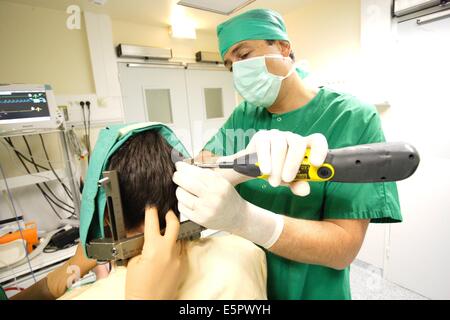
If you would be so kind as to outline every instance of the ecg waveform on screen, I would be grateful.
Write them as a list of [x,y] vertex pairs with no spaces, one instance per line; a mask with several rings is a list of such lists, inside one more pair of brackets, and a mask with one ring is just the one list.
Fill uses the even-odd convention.
[[45,117],[49,116],[48,102],[45,92],[12,92],[9,94],[0,94],[0,120],[8,120],[32,118]]
[[19,96],[17,97],[11,96],[5,99],[0,99],[0,105],[3,104],[11,104],[30,103],[46,103],[47,101],[45,97],[39,94],[31,95],[31,94],[27,97]]
[[46,101],[46,100],[42,98],[40,99],[32,99],[26,98],[28,99],[10,99],[0,100],[0,104],[10,104],[27,103],[45,103]]

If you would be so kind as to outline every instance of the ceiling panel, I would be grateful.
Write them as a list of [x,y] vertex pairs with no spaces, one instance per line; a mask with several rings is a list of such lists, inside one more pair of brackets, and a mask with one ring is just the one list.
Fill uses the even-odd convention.
[[[231,17],[224,15],[200,10],[177,5],[178,0],[107,0],[106,4],[102,6],[96,5],[88,0],[0,0],[0,2],[10,2],[65,11],[68,6],[75,4],[79,5],[83,11],[89,11],[109,14],[114,19],[123,20],[143,24],[158,26],[169,26],[174,12],[182,10],[186,17],[194,21],[198,30],[210,32],[214,32],[217,25]],[[270,8],[284,14],[296,9],[300,8],[303,4],[313,0],[256,0],[251,4],[231,15],[232,16],[251,9],[260,8]]]

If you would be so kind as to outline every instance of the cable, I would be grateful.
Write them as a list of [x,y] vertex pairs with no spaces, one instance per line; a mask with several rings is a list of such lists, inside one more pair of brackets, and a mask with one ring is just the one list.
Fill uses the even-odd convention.
[[77,136],[74,130],[74,126],[72,126],[72,128],[68,130],[67,129],[66,135],[68,140],[69,146],[72,151],[79,159],[83,159],[87,154],[88,152],[86,147],[83,143]]
[[[39,189],[41,193],[44,197],[55,214],[61,219],[63,219],[62,218],[55,209],[50,202],[46,195],[46,194],[39,184],[35,184],[35,186]],[[30,170],[28,168],[18,152],[16,150],[16,155],[24,168],[27,172],[27,173],[31,174]],[[10,142],[12,143],[12,139]]]
[[[83,125],[84,131],[84,135],[86,139],[87,136],[87,126],[86,122],[85,109],[84,110],[85,103],[84,101],[80,101],[79,103],[82,109]],[[86,143],[87,145],[87,142]]]
[[84,105],[88,106],[88,116],[89,126],[90,124],[90,103],[88,100],[89,104],[85,103],[84,101],[80,101],[79,103],[82,109],[83,122],[84,132],[85,145],[86,145],[88,152],[87,158],[87,162],[89,165],[90,155],[90,151],[91,153],[90,147],[90,143],[89,139],[90,139],[88,131],[86,118]]
[[15,286],[17,287],[10,287],[4,288],[5,292],[8,291],[24,291],[25,289],[26,288],[19,287]]
[[[43,194],[46,199],[51,202],[56,206],[62,210],[65,211],[71,215],[69,216],[73,216],[74,214],[74,212],[69,209],[63,207],[57,203],[44,191]],[[57,214],[60,219],[62,219],[62,217]]]
[[[2,166],[0,162],[0,171],[4,180],[4,183],[6,187],[13,209],[13,210],[19,230],[22,239],[25,240],[24,236],[23,235],[22,229],[19,222],[19,217],[16,210],[11,191],[8,184],[6,176],[4,173]],[[31,272],[32,276],[33,279],[35,283],[37,282],[32,268],[29,256],[26,245],[26,241],[23,242],[23,243],[26,254],[27,262]]]
[[[74,212],[69,211],[66,209],[61,207],[50,198],[38,183],[34,185],[39,189],[41,193],[44,197],[55,214],[59,219],[63,219],[55,209],[51,203],[68,212],[72,215],[74,215]],[[27,173],[31,174],[31,172],[21,157],[19,153],[19,152],[16,151],[16,155],[23,166],[27,172]],[[10,140],[11,144],[14,146],[12,142],[12,140]]]
[[[38,159],[34,156],[30,155],[28,155],[33,157],[33,160],[31,160],[15,147],[13,143],[11,138],[10,137],[8,138],[4,138],[4,139],[12,150],[13,151],[15,152],[16,156],[20,157],[24,160],[44,170],[49,171],[50,171],[50,169],[34,161],[34,159]],[[64,184],[54,170],[52,170],[58,180],[62,185],[64,189],[70,192],[70,196],[68,193],[69,198],[73,201],[72,195],[66,184]],[[43,146],[47,157],[48,158],[44,160],[47,161],[52,168],[51,162],[49,159],[44,145]],[[47,177],[39,176],[41,175],[36,175],[28,171],[27,172],[28,174],[37,176],[42,177],[48,179]]]
[[[33,155],[29,155],[32,157],[32,161],[28,158],[21,152],[17,149],[15,147],[11,139],[12,138],[4,138],[4,139],[9,145],[15,153],[17,157],[21,160],[23,166],[26,170],[27,173],[31,175],[39,176],[40,175],[36,175],[32,173],[28,170],[26,166],[23,162],[22,159],[32,164],[36,167],[39,167],[45,170],[50,171],[50,169],[43,166],[34,161],[35,157]],[[62,184],[65,189],[67,189],[67,186],[61,181]],[[55,171],[54,174],[57,176]],[[37,171],[39,172],[38,168]],[[46,177],[44,177],[44,178],[48,178]],[[41,177],[42,177],[44,176],[40,176]]]
[[[37,172],[40,172],[35,161],[34,160],[32,152],[30,147],[28,141],[25,136],[22,136],[23,139],[25,143],[31,158],[33,164]],[[73,207],[67,204],[56,196],[47,184],[48,183],[44,182],[42,183],[51,195],[58,201],[63,205],[65,205],[70,208],[73,209]]]
[[73,242],[66,244],[64,247],[60,248],[57,247],[51,244],[51,242],[48,244],[47,245],[43,250],[44,253],[52,253],[58,251],[67,249],[74,246],[78,244],[78,241],[73,241]]
[[[4,138],[4,139],[10,146],[15,153],[17,157],[18,156],[19,156],[26,161],[30,163],[32,163],[32,161],[27,157],[19,150],[15,148],[13,143],[12,142],[11,138]],[[41,165],[37,163],[35,164],[42,169],[49,171],[50,171],[50,169]]]
[[[5,141],[0,140],[3,145],[10,150],[8,150],[9,152],[14,151],[16,151],[22,154],[23,157],[27,158],[26,160],[29,162],[31,162],[27,156],[21,152],[22,151],[11,146],[11,144],[7,141],[12,138],[8,137],[3,137],[3,140]],[[48,159],[35,156],[33,156],[34,159],[40,161],[45,162],[49,162],[49,160]],[[50,160],[51,163],[55,164],[59,163],[62,164],[66,163],[64,161]],[[50,171],[50,169],[44,166],[37,163],[39,167],[45,170]],[[5,143],[6,141],[6,145]]]
[[49,164],[51,170],[61,185],[64,189],[68,197],[73,201],[72,193],[70,191],[66,185],[65,185],[57,174],[52,165],[50,161],[46,147],[41,133],[39,136],[43,149],[44,153]]
[[88,153],[88,161],[89,163],[91,153],[90,136],[90,129],[91,125],[90,120],[91,116],[90,109],[90,101],[86,101],[85,103],[87,107],[88,111],[88,128],[87,135]]
[[[44,187],[48,190],[49,193],[53,196],[55,200],[59,201],[60,204],[65,206],[71,209],[74,209],[74,207],[67,204],[62,200],[57,197],[53,192],[46,182],[43,182]],[[37,166],[35,161],[34,160],[32,152],[30,146],[26,137],[24,136],[22,136],[23,139],[26,145],[28,152],[29,153],[33,164],[37,172],[40,172],[38,167]]]

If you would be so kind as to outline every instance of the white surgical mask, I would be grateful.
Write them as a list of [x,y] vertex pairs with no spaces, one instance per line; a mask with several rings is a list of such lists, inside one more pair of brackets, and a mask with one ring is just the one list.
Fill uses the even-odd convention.
[[281,76],[270,73],[267,68],[266,62],[266,58],[285,59],[284,56],[277,54],[268,55],[260,56],[239,61],[233,63],[233,75],[235,88],[246,101],[254,105],[267,108],[273,104],[278,96],[281,88],[282,81],[290,76],[295,69],[295,65],[294,64],[286,76]]

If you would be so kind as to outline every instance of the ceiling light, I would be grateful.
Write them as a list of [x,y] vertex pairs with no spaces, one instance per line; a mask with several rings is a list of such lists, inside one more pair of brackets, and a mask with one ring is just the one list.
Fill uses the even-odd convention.
[[108,1],[106,0],[90,0],[88,1],[96,5],[106,5],[104,4]]
[[170,35],[174,38],[195,39],[196,39],[196,30],[194,25],[183,22],[184,23],[179,23],[173,24],[170,26],[169,31]]
[[171,15],[171,19],[169,31],[170,35],[174,38],[196,39],[196,25],[194,21],[187,16],[183,7],[178,6],[174,6]]
[[256,0],[225,0],[227,1],[219,0],[181,0],[176,4],[198,9],[208,11],[225,15],[229,15],[235,12],[251,3]]

